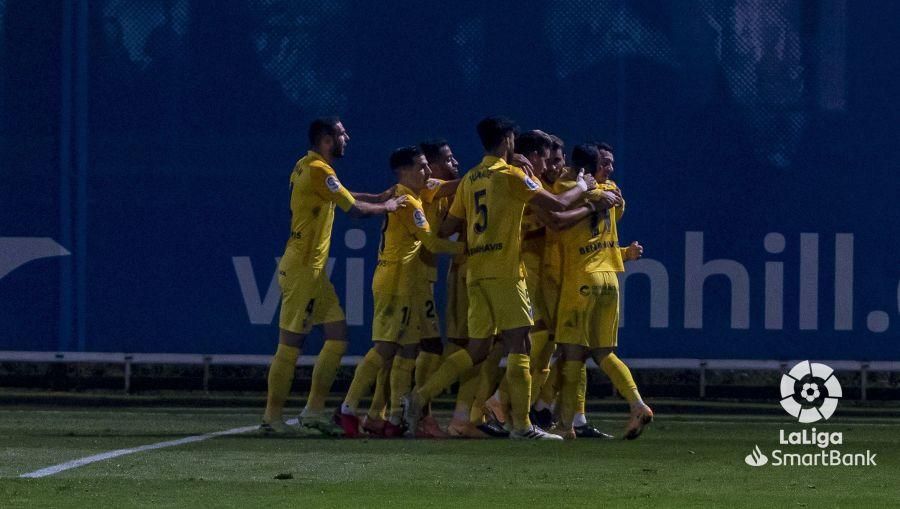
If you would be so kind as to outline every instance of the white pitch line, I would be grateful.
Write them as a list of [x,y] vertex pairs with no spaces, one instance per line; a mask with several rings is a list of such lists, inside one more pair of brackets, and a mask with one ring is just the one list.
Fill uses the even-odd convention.
[[[86,465],[122,456],[145,451],[165,448],[203,441],[217,437],[246,433],[258,429],[258,425],[236,428],[199,435],[191,436],[179,439],[140,446],[132,448],[119,449],[81,458],[20,475],[19,478],[41,478]],[[286,421],[290,425],[297,425],[297,418]]]

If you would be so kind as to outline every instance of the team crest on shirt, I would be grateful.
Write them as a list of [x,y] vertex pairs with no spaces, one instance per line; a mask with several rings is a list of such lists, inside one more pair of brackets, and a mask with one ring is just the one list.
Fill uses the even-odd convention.
[[339,181],[336,176],[330,175],[324,180],[328,189],[332,192],[337,192],[341,189],[341,185]]
[[540,186],[534,181],[529,177],[526,177],[525,180],[526,185],[531,191],[539,189]]
[[424,228],[426,226],[427,222],[426,218],[424,214],[421,210],[417,209],[414,212],[413,217],[415,225],[420,228]]
[[431,190],[435,189],[439,187],[441,183],[439,180],[435,179],[428,179],[426,183],[426,185],[427,189]]

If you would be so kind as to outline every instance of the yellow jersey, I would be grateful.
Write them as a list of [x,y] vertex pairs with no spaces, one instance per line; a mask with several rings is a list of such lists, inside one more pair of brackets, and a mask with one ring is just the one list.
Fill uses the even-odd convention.
[[296,163],[290,177],[291,194],[290,203],[292,217],[291,222],[291,234],[286,246],[286,255],[289,251],[304,266],[320,269],[324,268],[328,260],[335,204],[346,212],[355,204],[355,200],[350,192],[342,186],[333,168],[316,152],[310,151]]
[[469,171],[462,179],[448,214],[466,221],[467,280],[472,281],[485,278],[524,278],[524,272],[521,262],[521,225],[525,205],[541,188],[540,184],[528,176],[519,168],[510,165],[502,158],[486,155],[481,163]]
[[[446,181],[431,178],[428,182],[426,188],[421,193],[421,197],[424,208],[426,218],[430,226],[433,231],[438,231],[449,209],[450,203],[450,197],[435,198],[435,196],[442,186]],[[427,275],[428,281],[437,282],[437,257],[427,249],[421,249],[420,254],[421,258],[426,267],[425,271]]]
[[[523,215],[522,224],[522,252],[530,255],[541,256],[544,244],[545,229],[543,224],[538,217],[536,212],[530,206],[526,205]],[[544,187],[540,179],[535,178],[531,179],[542,188]]]
[[434,252],[446,252],[457,253],[462,251],[462,244],[438,239],[432,232],[419,197],[415,192],[402,184],[398,184],[393,192],[395,196],[408,195],[405,206],[387,214],[383,223],[381,240],[379,246],[378,261],[373,282],[373,291],[397,295],[407,295],[413,293],[419,286],[418,282],[425,277],[424,271],[425,267],[419,259],[419,252],[424,244]]
[[[624,202],[618,206],[605,210],[597,210],[569,228],[560,231],[559,240],[562,247],[562,264],[564,271],[564,278],[582,273],[587,273],[605,271],[624,272],[623,251],[618,245],[617,223],[624,214]],[[587,199],[595,198],[601,192],[617,189],[616,183],[608,179],[605,183],[598,183],[598,187],[587,193]],[[560,184],[559,188],[563,189],[566,184]]]

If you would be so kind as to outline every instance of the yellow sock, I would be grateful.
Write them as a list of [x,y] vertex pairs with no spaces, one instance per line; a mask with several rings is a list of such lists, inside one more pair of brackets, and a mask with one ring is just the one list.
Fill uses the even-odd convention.
[[430,378],[426,384],[416,390],[417,394],[427,402],[451,385],[459,378],[461,374],[473,367],[473,361],[467,350],[460,350],[446,358],[439,368]]
[[586,414],[586,399],[587,377],[586,365],[583,362],[579,374],[578,385],[578,389],[575,410],[576,413]]
[[386,412],[387,400],[389,393],[389,382],[390,368],[384,365],[378,372],[376,380],[375,388],[368,413],[369,419],[382,420],[386,420]]
[[373,349],[370,349],[362,360],[357,366],[355,373],[342,406],[346,407],[354,413],[358,406],[360,399],[368,393],[369,389],[376,380],[380,372],[384,369],[385,359]]
[[[499,385],[497,392],[499,399],[500,405],[504,412],[509,416],[511,407],[511,401],[510,397],[508,376],[504,376]],[[507,363],[507,374],[509,371],[509,360]]]
[[577,403],[582,370],[584,369],[584,363],[580,361],[564,361],[561,369],[562,375],[562,385],[560,389],[560,421],[565,430],[571,428],[575,414],[577,411]]
[[470,414],[475,396],[478,390],[480,383],[480,374],[483,364],[471,367],[461,372],[459,376],[459,384],[453,417],[454,419],[465,420]]
[[[555,350],[555,342],[549,342],[549,332],[545,330],[534,333],[532,335],[531,370],[532,378],[531,405],[534,405],[541,394],[542,389],[550,374],[550,363],[552,355]],[[535,348],[537,344],[542,347],[539,350]]]
[[299,348],[286,345],[279,344],[272,361],[268,375],[267,404],[263,420],[268,423],[281,419],[284,406],[289,394],[294,376],[296,364],[300,352]]
[[423,351],[420,351],[415,361],[415,383],[416,387],[420,387],[424,385],[435,371],[439,368],[441,361],[441,356],[437,354]]
[[561,366],[562,362],[559,361],[551,364],[549,374],[546,381],[540,391],[539,399],[545,404],[550,405],[556,399],[556,395],[562,383],[561,374]]
[[469,416],[470,422],[477,424],[482,424],[484,415],[483,409],[486,401],[492,394],[500,381],[501,369],[499,365],[504,353],[503,343],[498,342],[494,344],[487,358],[481,365],[478,375],[478,383],[474,398],[472,402]]
[[600,366],[604,372],[610,379],[617,390],[630,404],[641,400],[636,384],[628,367],[614,354],[611,353],[602,359]]
[[529,410],[531,378],[529,366],[529,358],[527,354],[508,354],[507,359],[507,369],[506,373],[511,411],[510,413],[513,429],[520,430],[530,428],[531,424],[528,416]]
[[403,412],[402,399],[408,395],[412,387],[413,372],[416,363],[414,359],[404,358],[397,355],[394,359],[390,375],[390,401],[389,420],[394,424],[400,425]]
[[324,410],[325,400],[330,392],[336,373],[340,366],[341,359],[347,348],[347,341],[329,339],[325,341],[322,349],[319,354],[312,373],[311,387],[306,406],[305,412],[316,414]]

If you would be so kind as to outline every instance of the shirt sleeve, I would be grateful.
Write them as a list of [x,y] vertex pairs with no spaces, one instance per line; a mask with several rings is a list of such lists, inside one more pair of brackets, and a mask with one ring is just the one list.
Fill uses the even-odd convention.
[[356,201],[348,190],[343,186],[334,172],[318,165],[312,165],[310,168],[311,174],[310,174],[312,186],[316,193],[323,199],[334,203],[346,212],[354,205]]
[[526,203],[542,189],[541,184],[531,177],[527,175],[520,168],[512,167],[508,172],[504,172],[505,177],[512,197],[518,200]]
[[448,213],[453,216],[463,220],[466,218],[466,214],[464,204],[465,197],[467,193],[467,181],[465,180],[461,182],[454,196],[454,198]]
[[422,208],[413,204],[407,203],[407,207],[398,209],[396,213],[399,215],[402,223],[411,234],[415,235],[419,232],[426,233],[431,233],[431,229],[424,212]]

